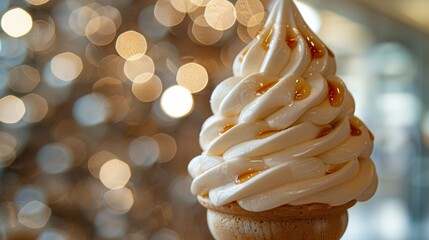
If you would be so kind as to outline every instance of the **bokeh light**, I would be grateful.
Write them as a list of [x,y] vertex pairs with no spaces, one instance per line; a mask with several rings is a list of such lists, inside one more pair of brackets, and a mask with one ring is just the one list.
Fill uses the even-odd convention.
[[169,161],[173,159],[175,156],[177,152],[177,144],[175,139],[171,136],[167,134],[163,133],[159,133],[151,137],[157,142],[157,144],[159,147],[159,156],[157,162],[164,163]]
[[177,73],[177,75],[176,80],[178,84],[187,89],[192,93],[194,93],[198,92],[202,90],[207,86],[208,80],[208,74],[205,68],[199,64],[195,63],[189,63],[180,67]]
[[192,3],[196,5],[201,7],[205,7],[211,0],[191,0]]
[[14,68],[9,71],[9,77],[8,82],[9,88],[10,88],[16,92],[21,93],[27,93],[35,89],[36,87],[39,83],[41,79],[40,74],[38,70],[28,65],[21,65],[15,68]]
[[17,97],[12,95],[8,95],[0,99],[0,122],[11,124],[16,123],[22,119],[26,111],[26,109],[23,101]]
[[113,213],[113,212],[107,210],[103,210],[99,212],[98,212],[95,218],[95,224],[97,232],[100,236],[106,239],[124,239],[123,237],[125,234],[128,226],[126,218],[122,215]]
[[79,76],[83,69],[83,65],[82,61],[79,56],[73,53],[69,52],[65,52],[55,56],[51,61],[51,70],[54,75],[59,79],[65,81],[70,81],[75,79]]
[[40,19],[33,21],[33,26],[31,30],[25,37],[27,44],[30,49],[34,51],[39,52],[45,51],[51,48],[54,44],[56,39],[55,24],[53,19],[50,17],[46,20]]
[[144,36],[141,34],[135,31],[127,31],[118,36],[115,47],[119,55],[126,60],[134,56],[137,58],[139,58],[146,53],[147,47],[147,42]]
[[18,219],[21,224],[29,228],[34,229],[39,229],[45,226],[49,219],[50,219],[51,213],[51,208],[50,208],[44,204],[38,201],[35,200],[28,203],[18,211]]
[[[147,80],[152,77],[155,71],[155,67],[154,63],[152,59],[146,55],[142,55],[137,58],[132,57],[132,58],[126,60],[125,64],[124,65],[124,72],[128,79],[133,82],[137,79],[138,75],[139,76],[141,77],[137,80],[141,82]],[[135,55],[133,56],[137,56],[139,55]]]
[[199,6],[195,4],[190,0],[170,0],[173,7],[178,11],[184,13],[189,13],[195,11],[198,7]]
[[56,143],[52,143],[46,145],[41,148],[37,154],[36,159],[38,166],[46,173],[51,174],[55,174],[62,173],[68,170],[72,167],[74,158],[73,153],[68,147],[62,144]]
[[132,85],[132,91],[135,97],[139,99],[140,101],[145,102],[150,102],[155,100],[161,95],[163,87],[162,86],[162,82],[158,76],[148,73],[144,73],[139,75],[138,75],[135,79]]
[[223,34],[224,36],[223,31],[219,31],[211,27],[207,22],[204,16],[202,15],[195,19],[192,25],[192,30],[191,28],[192,35],[199,44],[207,45],[211,45],[216,43],[221,40]]
[[48,112],[49,108],[47,101],[41,96],[35,93],[31,93],[26,95],[21,99],[24,103],[26,109],[25,113],[24,118],[25,121],[31,123],[35,123],[40,121],[44,119]]
[[44,4],[50,1],[48,0],[25,0],[26,2],[34,6],[39,6]]
[[235,7],[237,16],[237,21],[241,23],[243,25],[249,27],[255,26],[263,21],[264,13],[264,7],[262,3],[258,0],[239,0],[235,3]]
[[92,175],[93,176],[97,178],[99,178],[100,174],[100,170],[103,165],[110,160],[115,159],[117,159],[117,156],[114,154],[110,152],[106,151],[101,151],[94,154],[89,158],[88,163],[88,169]]
[[20,37],[28,33],[31,29],[33,24],[32,17],[24,9],[20,8],[14,8],[4,13],[1,19],[1,26],[4,31],[10,36],[15,38]]
[[159,156],[160,152],[159,146],[157,142],[153,138],[145,136],[143,136],[133,140],[129,146],[129,150],[128,150],[130,158],[135,165],[146,167],[150,166],[156,162]]
[[116,26],[114,22],[110,19],[106,17],[102,16],[97,16],[99,17],[92,18],[88,23],[86,26],[85,30],[85,34],[90,42],[91,42],[95,45],[100,46],[104,46],[112,42],[116,35]]
[[75,103],[73,107],[73,115],[76,120],[82,125],[87,126],[92,126],[97,125],[104,122],[107,118],[109,114],[109,109],[107,99],[102,95],[95,93],[85,95],[79,98]]
[[8,166],[15,160],[16,156],[16,152],[19,145],[19,143],[17,139],[12,135],[8,133],[0,131],[0,168],[3,168]]
[[181,23],[185,17],[185,13],[177,11],[173,6],[170,1],[171,0],[158,0],[155,6],[154,11],[154,15],[158,22],[165,26],[170,27],[175,26]]
[[105,163],[103,165],[100,170],[99,177],[104,186],[105,186],[110,189],[119,189],[124,187],[128,182],[131,176],[131,171],[129,165],[124,162],[120,160],[116,159],[112,159]]
[[212,0],[207,4],[204,15],[208,24],[215,29],[221,31],[226,30],[233,26],[236,20],[236,13],[234,5],[230,2],[226,0]]
[[174,85],[169,88],[165,91],[161,97],[161,106],[164,112],[169,116],[173,118],[180,118],[185,116],[191,112],[193,108],[194,102],[193,98],[190,92],[185,88],[178,85]]
[[117,213],[122,214],[123,214],[129,211],[133,205],[134,201],[134,198],[132,193],[130,189],[129,189],[125,187],[124,188],[116,189],[112,189],[108,191],[104,194],[104,199],[109,207]]

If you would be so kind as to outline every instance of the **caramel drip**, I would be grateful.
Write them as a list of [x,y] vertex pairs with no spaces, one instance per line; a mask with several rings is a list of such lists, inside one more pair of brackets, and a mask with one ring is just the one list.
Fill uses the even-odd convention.
[[306,37],[306,40],[311,52],[313,58],[318,58],[322,57],[325,53],[325,46],[321,43],[319,41],[315,41],[313,38],[313,36],[308,36],[310,37]]
[[329,86],[328,96],[330,104],[334,107],[340,107],[343,102],[345,98],[345,89],[343,85],[341,83],[332,81],[328,81],[328,88]]
[[362,126],[362,123],[358,118],[354,117],[349,121],[350,123],[350,134],[353,136],[360,136],[362,133],[362,131],[358,128]]
[[234,124],[229,123],[229,124],[224,125],[224,126],[219,128],[219,134],[223,134],[236,125]]
[[246,54],[248,53],[249,49],[248,47],[247,49],[245,49],[242,53],[240,58],[239,59],[240,64],[243,60]]
[[304,78],[300,78],[296,80],[295,88],[295,92],[294,99],[296,101],[302,100],[306,98],[310,95],[311,89],[309,83]]
[[273,29],[271,29],[268,34],[262,42],[262,47],[266,50],[270,49],[269,48],[269,43],[270,43],[273,31]]
[[327,175],[334,173],[338,171],[347,164],[345,163],[341,163],[343,164],[330,164],[326,165],[325,172],[326,176]]
[[259,96],[263,95],[266,92],[271,88],[278,82],[276,81],[274,82],[273,82],[266,84],[260,83],[260,88],[256,91],[256,95]]
[[235,182],[236,184],[240,184],[245,182],[249,180],[253,177],[262,172],[262,170],[250,170],[240,175],[237,175],[235,178]]
[[331,132],[332,132],[333,128],[332,126],[328,126],[328,127],[323,128],[319,133],[317,136],[317,138],[321,138],[321,137],[325,136]]
[[280,130],[269,130],[267,131],[266,131],[259,133],[258,138],[261,139],[266,138],[276,133],[280,132]]
[[288,27],[286,30],[286,42],[289,47],[290,48],[292,49],[296,47],[298,42],[298,38],[294,32],[293,31],[293,30]]

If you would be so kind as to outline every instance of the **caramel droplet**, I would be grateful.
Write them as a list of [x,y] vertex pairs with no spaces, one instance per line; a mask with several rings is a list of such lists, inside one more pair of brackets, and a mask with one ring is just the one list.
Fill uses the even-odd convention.
[[353,136],[360,136],[362,133],[360,129],[358,128],[362,126],[362,123],[358,118],[354,117],[349,121],[350,123],[350,134]]
[[309,83],[304,78],[300,78],[296,80],[295,89],[294,101],[302,100],[306,98],[310,95],[311,89]]
[[258,174],[262,172],[262,170],[250,170],[240,175],[236,176],[235,181],[236,184],[240,184],[247,181]]
[[286,30],[286,42],[289,47],[290,48],[292,49],[296,47],[298,42],[298,38],[291,28],[288,27]]
[[274,82],[273,82],[266,84],[260,83],[261,86],[260,87],[256,92],[256,95],[259,96],[263,95],[266,92],[271,88],[278,82],[276,81]]
[[242,53],[240,59],[239,57],[239,62],[242,62],[246,54],[248,53],[249,49],[248,47],[247,49],[245,49]]
[[328,48],[328,55],[333,58],[335,57],[334,53]]
[[234,124],[229,123],[229,124],[224,125],[223,127],[219,128],[219,134],[223,134],[236,125]]
[[271,29],[267,36],[265,38],[262,42],[262,47],[266,50],[270,49],[269,48],[269,43],[270,43],[273,31],[273,29]]
[[319,41],[315,41],[313,38],[313,36],[309,36],[311,37],[307,37],[306,40],[311,52],[313,58],[318,58],[322,57],[325,53],[325,46],[321,43]]
[[345,163],[341,163],[343,164],[330,164],[326,165],[325,174],[328,175],[334,173],[338,171],[344,166],[347,164]]
[[329,86],[328,96],[330,103],[333,107],[339,107],[343,103],[345,94],[345,90],[343,85],[341,83],[332,81],[328,81],[328,88]]
[[258,136],[259,139],[262,139],[270,136],[276,133],[280,132],[280,130],[269,130],[267,131],[261,132]]
[[317,136],[317,138],[319,138],[325,136],[331,132],[332,132],[333,128],[330,126],[323,128]]

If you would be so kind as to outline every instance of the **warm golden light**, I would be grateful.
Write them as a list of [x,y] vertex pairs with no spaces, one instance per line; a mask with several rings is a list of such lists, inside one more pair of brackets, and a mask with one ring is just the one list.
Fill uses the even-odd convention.
[[179,85],[188,89],[191,93],[195,93],[200,91],[204,89],[207,85],[208,81],[208,74],[205,68],[199,64],[195,63],[189,63],[180,67],[177,73],[176,81],[177,81]]
[[196,5],[201,7],[205,7],[211,0],[190,0],[192,3]]
[[264,7],[262,3],[258,0],[238,0],[235,5],[235,7],[237,15],[237,21],[241,23],[242,25],[247,26],[254,26],[258,24],[263,20],[264,12]]
[[85,34],[90,42],[91,42],[95,45],[99,46],[103,46],[107,45],[111,42],[112,42],[116,35],[116,26],[114,22],[110,19],[106,17],[102,16],[100,16],[91,19],[86,26],[85,30]]
[[191,93],[185,88],[178,85],[174,85],[166,90],[163,94],[161,98],[161,107],[165,113],[169,116],[173,118],[180,118],[185,116],[192,111],[194,102]]
[[207,5],[204,15],[209,25],[215,29],[221,31],[226,30],[233,26],[236,20],[236,13],[235,8],[233,4],[226,0],[211,0]]
[[113,159],[103,164],[103,165],[100,170],[100,174],[99,176],[101,181],[107,188],[114,189],[119,189],[124,187],[127,183],[131,176],[131,172],[130,167],[126,163],[122,161],[117,159]]
[[132,91],[136,98],[143,102],[150,102],[155,100],[161,95],[162,89],[162,83],[159,77],[155,75],[148,73],[143,73],[135,78],[135,79],[132,86]]
[[199,6],[195,4],[190,0],[170,0],[171,3],[174,8],[178,11],[184,13],[189,13],[195,11]]
[[26,2],[34,6],[39,6],[44,4],[50,1],[48,0],[26,0]]
[[22,119],[26,111],[26,109],[23,101],[15,96],[11,95],[9,95],[0,99],[0,122],[11,124],[16,123]]
[[221,39],[223,35],[223,31],[219,31],[211,27],[210,27],[205,18],[203,14],[195,19],[192,25],[192,34],[196,41],[197,39],[198,43],[200,43],[204,45],[211,45],[217,42]]
[[[153,60],[149,57],[145,55],[143,55],[138,58],[137,59],[133,57],[127,60],[124,65],[124,72],[127,77],[130,81],[135,81],[135,80],[139,75],[146,74],[142,76],[141,75],[139,81],[143,81],[142,77],[146,77],[148,79],[154,74],[155,68]],[[144,73],[149,73],[147,74]]]
[[31,30],[33,23],[32,18],[26,11],[21,8],[14,8],[4,13],[1,19],[1,26],[5,33],[12,37],[16,37],[14,38],[20,37],[26,34]]
[[177,11],[173,6],[170,1],[171,0],[158,0],[155,6],[154,11],[155,18],[156,18],[158,22],[165,26],[170,27],[175,26],[182,22],[185,16],[185,13]]
[[80,57],[73,53],[69,52],[65,52],[57,55],[52,59],[51,64],[51,68],[52,72],[55,76],[61,80],[65,81],[69,81],[73,80],[79,76],[83,69],[83,64],[80,58]]
[[135,31],[128,31],[123,33],[117,38],[115,48],[119,55],[126,60],[134,56],[138,58],[145,54],[147,49],[147,42],[144,36],[141,34]]
[[40,19],[33,22],[33,26],[30,32],[25,36],[28,46],[31,50],[39,52],[44,51],[52,47],[56,39],[55,26],[54,20],[52,18],[48,18],[48,21]]
[[2,167],[6,167],[8,166],[15,160],[16,156],[16,148],[18,147],[19,143],[16,138],[12,135],[8,133],[0,131],[0,163]]
[[88,163],[88,169],[92,176],[99,178],[100,174],[100,170],[103,165],[110,160],[115,159],[118,157],[114,154],[110,152],[106,151],[101,151],[94,154],[89,158]]
[[117,95],[121,96],[124,95],[124,90],[122,81],[116,78],[110,77],[106,77],[102,78],[93,84],[92,91],[95,92],[103,94],[105,96],[112,96]]

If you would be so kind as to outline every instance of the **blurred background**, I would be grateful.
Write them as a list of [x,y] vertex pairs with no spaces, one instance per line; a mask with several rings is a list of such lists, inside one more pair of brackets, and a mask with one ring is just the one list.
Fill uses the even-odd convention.
[[[40,240],[103,239],[155,240],[166,239],[211,239],[205,220],[205,211],[189,191],[191,180],[187,173],[187,163],[201,151],[197,140],[201,125],[210,114],[209,99],[213,88],[221,81],[231,75],[231,65],[236,55],[260,30],[266,16],[269,1],[251,0],[96,0],[0,0],[1,29],[0,34],[0,239],[36,239]],[[373,159],[377,166],[380,180],[378,192],[369,202],[359,203],[349,211],[349,227],[343,239],[429,239],[429,150],[429,84],[427,80],[429,55],[429,2],[425,0],[322,0],[297,1],[306,22],[336,54],[339,76],[343,79],[356,100],[356,115],[363,119],[376,136]]]

